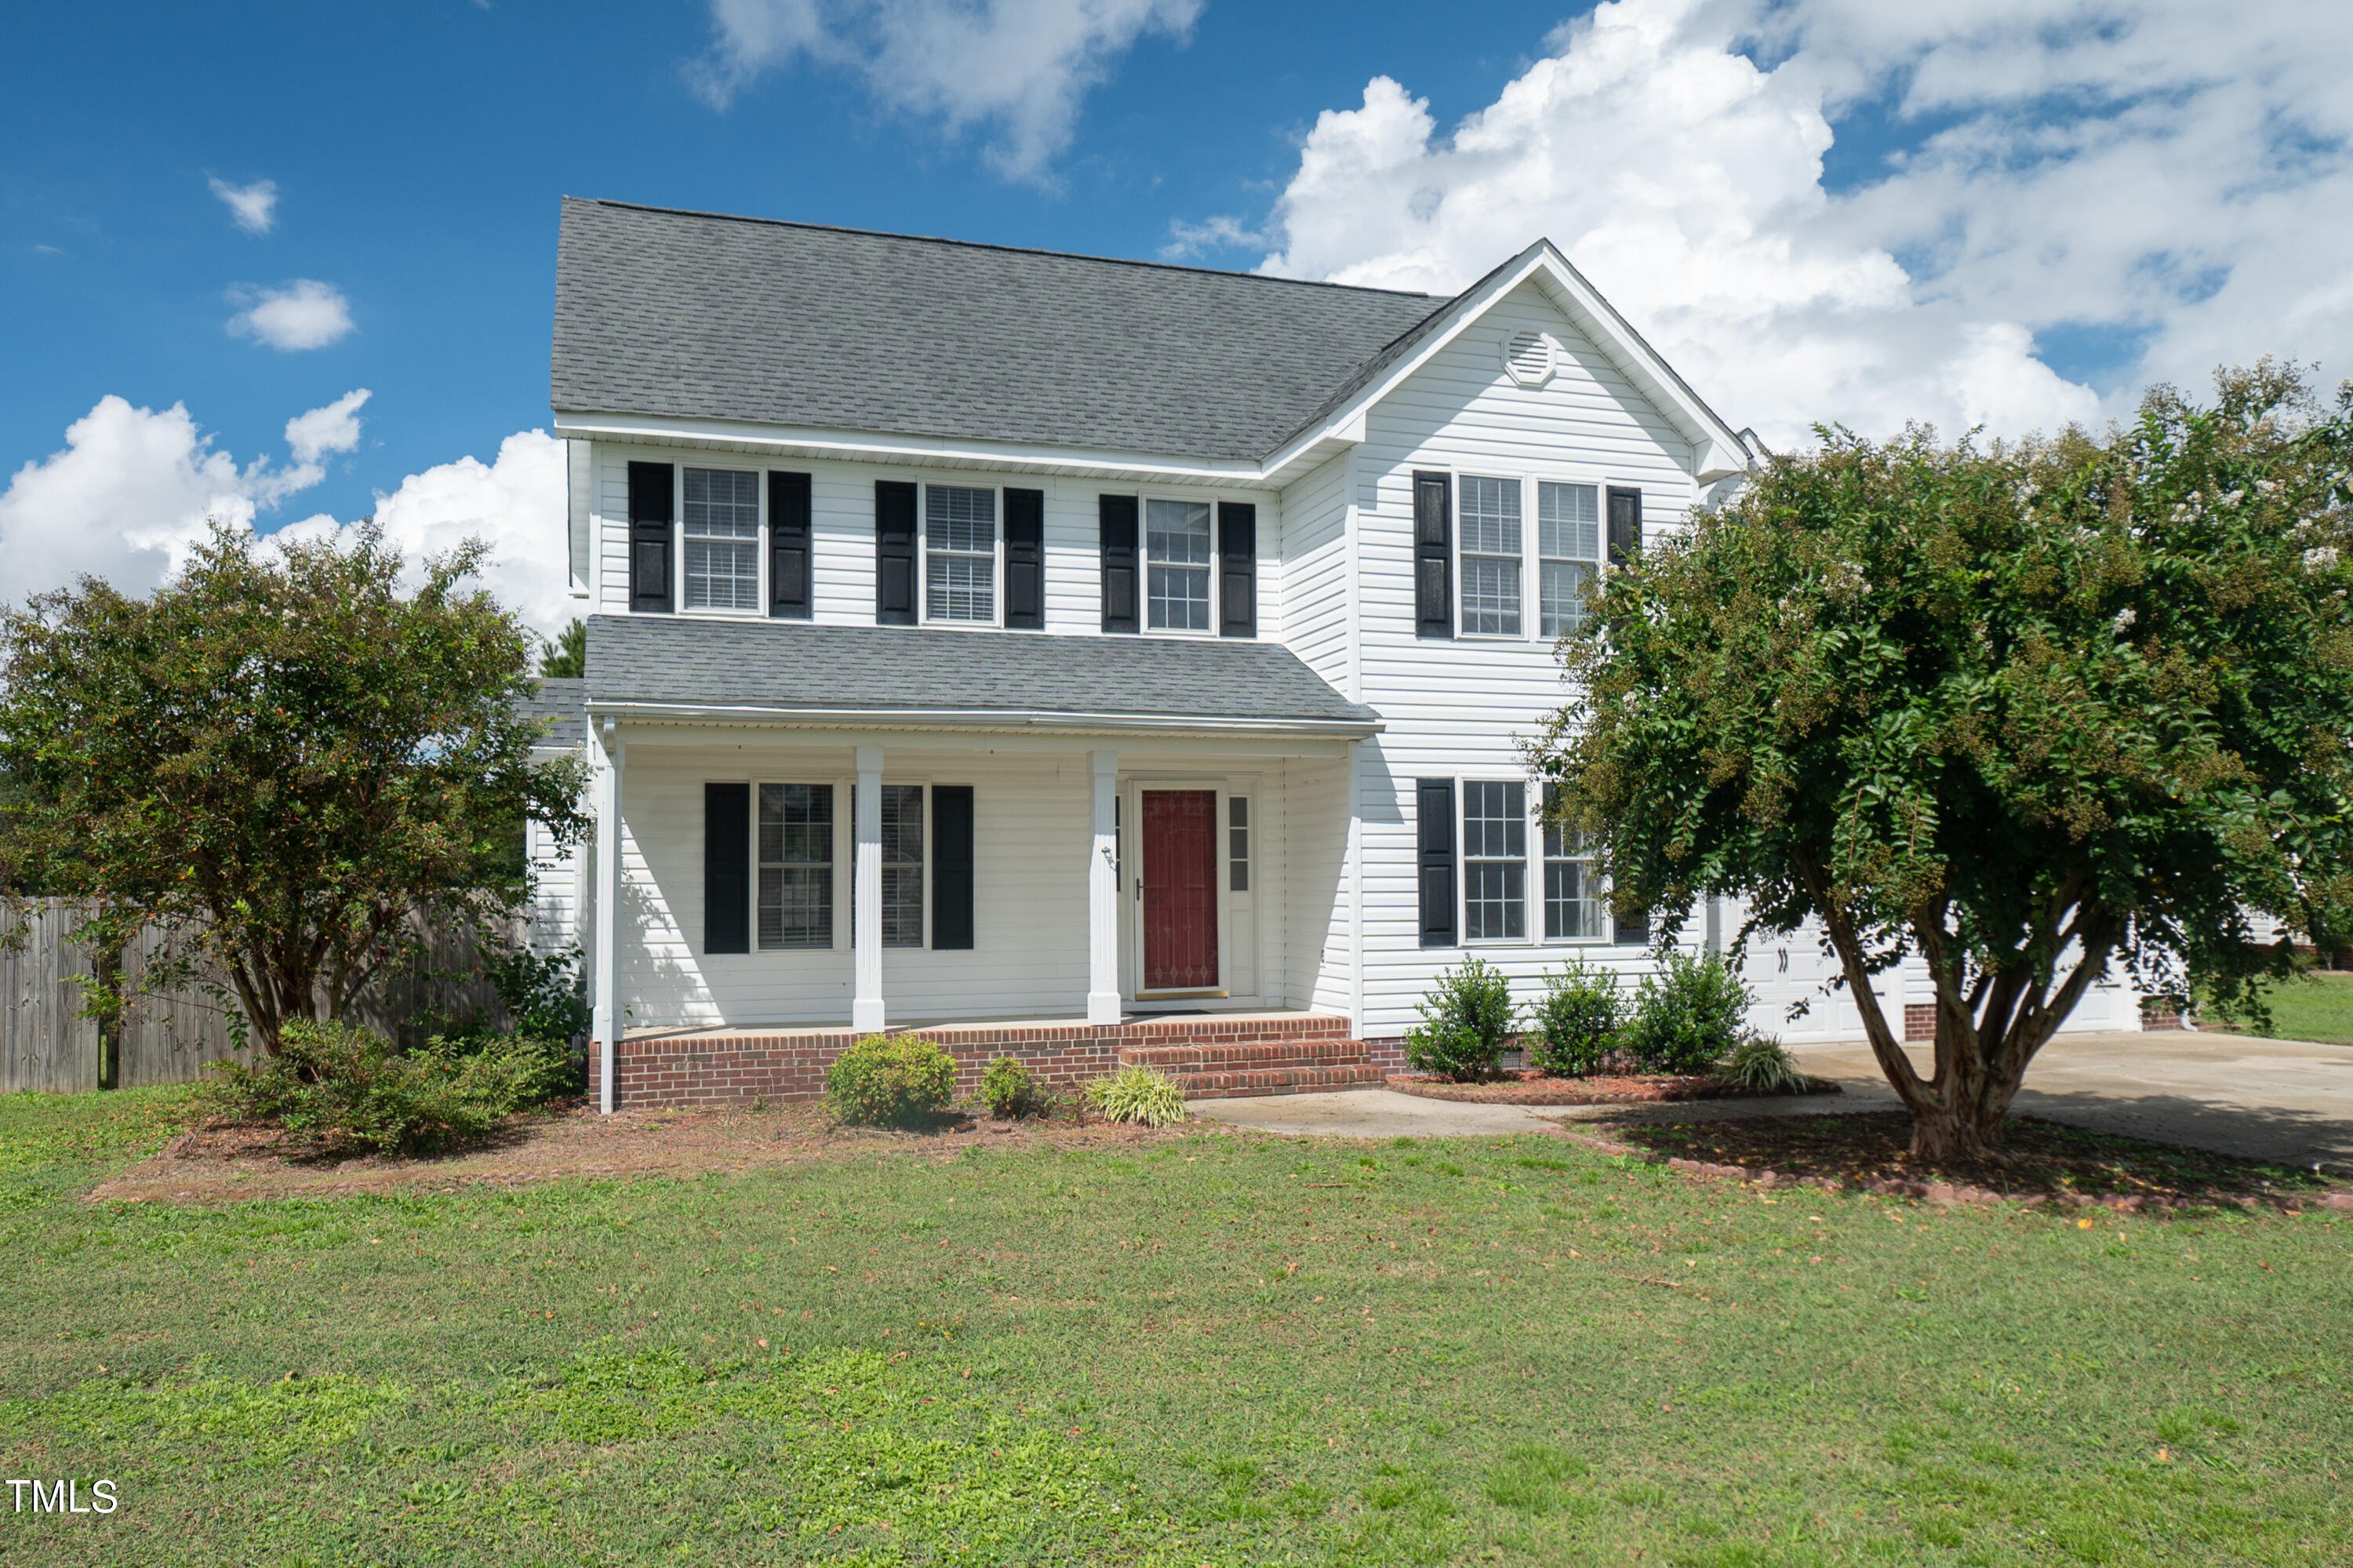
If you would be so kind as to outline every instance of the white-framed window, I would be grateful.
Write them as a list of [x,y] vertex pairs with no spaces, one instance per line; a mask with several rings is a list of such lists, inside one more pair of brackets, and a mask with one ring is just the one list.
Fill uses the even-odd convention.
[[1462,825],[1461,853],[1464,912],[1463,937],[1466,943],[1526,940],[1527,792],[1525,781],[1467,779],[1461,782]]
[[1228,801],[1229,829],[1229,890],[1238,893],[1250,891],[1250,799],[1240,796],[1229,796]]
[[686,468],[683,476],[682,535],[684,609],[756,611],[762,609],[759,541],[761,529],[760,475],[753,471]]
[[1557,799],[1557,786],[1546,786],[1546,818],[1541,829],[1544,887],[1544,935],[1546,941],[1606,942],[1609,934],[1609,911],[1581,835],[1552,821],[1551,809]]
[[761,949],[829,948],[834,945],[833,916],[835,875],[834,787],[829,784],[763,784],[757,789],[757,945]]
[[927,484],[924,488],[924,620],[993,625],[997,621],[997,577],[999,536],[997,493],[995,489]]
[[1206,502],[1146,498],[1145,504],[1146,630],[1208,632],[1213,628],[1213,547],[1210,504]]
[[1520,481],[1463,473],[1458,482],[1459,538],[1460,631],[1464,636],[1523,636],[1523,577],[1525,548]]
[[1587,606],[1599,570],[1601,542],[1599,485],[1540,481],[1538,485],[1539,633],[1551,640],[1583,630]]
[[[924,830],[926,785],[886,783],[881,786],[881,931],[883,948],[919,948],[927,947],[925,883],[927,836]],[[855,844],[858,829],[856,792],[851,790],[851,843]],[[857,895],[854,876],[851,881],[851,925],[854,948]]]

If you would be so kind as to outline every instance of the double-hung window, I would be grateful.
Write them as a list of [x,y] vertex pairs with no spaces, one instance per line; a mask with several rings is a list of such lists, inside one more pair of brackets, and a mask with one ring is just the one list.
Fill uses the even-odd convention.
[[1473,780],[1462,781],[1462,853],[1465,921],[1464,937],[1469,941],[1524,940],[1525,937],[1526,796],[1524,781]]
[[833,946],[834,865],[833,789],[830,785],[761,784],[758,790],[758,944],[761,948],[828,948]]
[[1545,936],[1547,940],[1590,941],[1605,940],[1609,934],[1609,909],[1602,896],[1581,834],[1558,823],[1553,817],[1558,801],[1557,786],[1547,786],[1546,820],[1542,831],[1545,915]]
[[1208,503],[1150,499],[1145,502],[1145,528],[1147,626],[1152,630],[1206,631],[1211,630],[1212,535]]
[[997,493],[994,489],[926,485],[925,490],[925,615],[929,620],[994,624],[997,619],[996,585],[997,533]]
[[881,922],[884,948],[923,948],[925,944],[924,916],[924,789],[923,785],[887,785],[881,786],[881,845],[882,895]]
[[689,468],[684,472],[683,542],[685,608],[757,611],[762,609],[760,561],[760,477],[756,472]]
[[1459,493],[1461,613],[1461,629],[1464,635],[1518,636],[1522,634],[1523,527],[1520,482],[1516,480],[1465,474],[1460,479]]
[[1588,604],[1598,573],[1600,552],[1599,491],[1595,485],[1545,482],[1538,484],[1539,519],[1538,532],[1540,634],[1548,640],[1576,633],[1584,628]]

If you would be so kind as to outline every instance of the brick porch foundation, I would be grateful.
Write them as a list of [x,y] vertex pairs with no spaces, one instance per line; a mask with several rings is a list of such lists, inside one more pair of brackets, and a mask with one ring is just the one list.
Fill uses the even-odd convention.
[[[957,1099],[975,1099],[985,1065],[1001,1055],[1019,1060],[1048,1087],[1066,1087],[1107,1075],[1125,1061],[1143,1060],[1169,1072],[1191,1094],[1208,1096],[1294,1092],[1377,1082],[1403,1065],[1401,1042],[1353,1042],[1345,1016],[1296,1015],[1222,1020],[1213,1016],[1150,1020],[1121,1024],[966,1024],[892,1031],[894,1035],[932,1040],[957,1060]],[[852,1032],[778,1030],[773,1033],[647,1034],[624,1038],[618,1045],[616,1107],[699,1106],[762,1099],[800,1103],[823,1097],[827,1068],[860,1036]],[[591,1098],[601,1093],[601,1054],[592,1045],[589,1061]]]

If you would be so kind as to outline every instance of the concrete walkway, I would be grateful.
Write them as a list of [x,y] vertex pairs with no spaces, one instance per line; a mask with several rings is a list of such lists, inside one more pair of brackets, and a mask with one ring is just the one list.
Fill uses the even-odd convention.
[[[2013,1107],[2016,1112],[2088,1128],[2284,1162],[2353,1168],[2353,1047],[2199,1033],[2088,1033],[2062,1035],[2038,1056]],[[1533,1131],[1579,1120],[1695,1120],[1797,1114],[1840,1114],[1899,1107],[1865,1042],[1797,1046],[1792,1052],[1807,1073],[1840,1081],[1841,1095],[1638,1106],[1533,1107],[1433,1100],[1382,1089],[1195,1102],[1190,1108],[1202,1117],[1277,1134],[1365,1138],[1482,1136]],[[1913,1054],[1924,1070],[1929,1063],[1924,1046]]]

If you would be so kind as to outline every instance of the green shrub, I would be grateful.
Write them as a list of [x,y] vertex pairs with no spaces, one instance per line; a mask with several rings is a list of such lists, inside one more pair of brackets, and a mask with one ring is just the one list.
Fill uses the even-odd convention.
[[898,1121],[946,1108],[953,1096],[956,1065],[954,1058],[935,1044],[920,1038],[871,1035],[858,1041],[839,1055],[828,1071],[828,1096],[834,1113],[845,1121],[872,1125]]
[[1088,1083],[1085,1093],[1088,1104],[1108,1121],[1155,1127],[1181,1121],[1186,1115],[1184,1092],[1171,1080],[1150,1067],[1131,1064],[1110,1075]]
[[1515,1012],[1504,976],[1474,956],[1454,969],[1443,971],[1418,1005],[1425,1022],[1406,1033],[1406,1053],[1409,1064],[1417,1070],[1464,1080],[1493,1076],[1504,1044],[1514,1028]]
[[1779,1043],[1764,1035],[1750,1034],[1739,1042],[1718,1067],[1718,1075],[1728,1082],[1766,1093],[1796,1093],[1803,1090],[1809,1082]]
[[1660,967],[1641,980],[1630,1016],[1621,1033],[1621,1045],[1641,1072],[1685,1075],[1705,1072],[1728,1054],[1745,1034],[1749,996],[1741,980],[1714,953],[1698,959],[1672,950],[1662,956]]
[[1031,1072],[1014,1057],[1001,1056],[989,1063],[982,1075],[980,1086],[982,1099],[993,1115],[1005,1118],[1020,1117],[1040,1107],[1043,1097]]
[[557,1093],[568,1075],[568,1050],[561,1044],[510,1035],[454,1042],[437,1036],[418,1050],[403,1054],[381,1036],[343,1022],[314,1023],[297,1020],[284,1026],[280,1054],[254,1065],[218,1064],[219,1076],[199,1091],[210,1110],[283,1128],[325,1146],[414,1153],[440,1150],[480,1139],[507,1117]]
[[1532,1065],[1548,1075],[1584,1077],[1597,1071],[1615,1046],[1620,1011],[1615,976],[1605,969],[1587,966],[1581,956],[1573,956],[1558,969],[1546,975],[1546,991],[1530,1017],[1534,1037],[1528,1054]]

